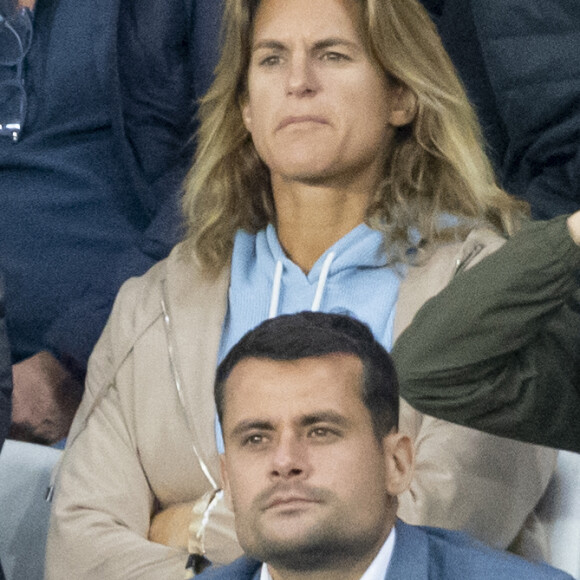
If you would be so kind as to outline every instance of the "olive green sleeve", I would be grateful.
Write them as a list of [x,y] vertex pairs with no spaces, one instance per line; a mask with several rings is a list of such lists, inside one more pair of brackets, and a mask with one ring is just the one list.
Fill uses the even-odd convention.
[[566,215],[550,221],[530,223],[500,249],[467,271],[460,272],[448,286],[420,309],[412,323],[396,342],[392,353],[398,371],[402,397],[422,412],[499,435],[562,448],[580,451],[580,288],[577,280],[580,267],[580,249],[571,239],[566,226]]

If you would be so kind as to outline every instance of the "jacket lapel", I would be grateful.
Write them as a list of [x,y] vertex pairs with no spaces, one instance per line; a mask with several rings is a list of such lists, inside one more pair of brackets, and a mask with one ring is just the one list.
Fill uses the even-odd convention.
[[396,529],[395,545],[390,563],[386,573],[385,580],[427,580],[429,571],[429,551],[427,537],[424,531],[420,528],[414,526],[410,526],[397,519],[395,530]]

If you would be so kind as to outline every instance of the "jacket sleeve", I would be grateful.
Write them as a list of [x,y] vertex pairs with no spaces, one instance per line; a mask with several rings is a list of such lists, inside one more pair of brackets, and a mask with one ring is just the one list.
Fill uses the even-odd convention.
[[122,0],[119,5],[118,31],[112,69],[112,87],[114,148],[129,184],[125,191],[118,192],[118,202],[127,220],[127,227],[134,231],[134,243],[112,263],[107,264],[102,280],[93,283],[82,298],[71,304],[66,312],[52,324],[45,337],[46,347],[64,358],[70,358],[83,368],[108,318],[116,293],[127,278],[143,274],[155,263],[165,257],[183,235],[181,211],[182,182],[193,159],[196,103],[210,85],[217,56],[218,30],[221,19],[221,1],[195,2],[179,0],[133,2]]
[[580,264],[580,248],[570,239],[564,216],[548,222],[538,222],[531,224],[505,244],[502,248],[469,270],[458,275],[442,292],[425,304],[394,346],[393,353],[400,380],[401,395],[422,412],[496,434],[560,448],[580,451],[580,292],[577,275]]
[[[183,579],[188,556],[187,533],[183,542],[175,541],[168,547],[149,540],[152,517],[165,507],[198,499],[211,488],[193,453],[192,437],[172,382],[161,309],[161,285],[165,277],[167,261],[157,264],[144,278],[127,280],[120,292],[108,323],[90,359],[85,394],[70,431],[62,463],[56,474],[55,489],[47,547],[46,579],[81,578],[85,580],[157,580],[161,578]],[[240,551],[233,528],[233,515],[221,501],[209,520],[206,538],[207,557],[222,565],[237,557]]]

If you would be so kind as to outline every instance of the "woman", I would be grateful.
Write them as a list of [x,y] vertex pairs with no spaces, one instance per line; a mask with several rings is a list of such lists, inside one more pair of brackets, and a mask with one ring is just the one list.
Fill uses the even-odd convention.
[[[121,292],[107,327],[91,359],[85,397],[74,423],[58,482],[48,547],[47,578],[177,578],[187,562],[188,527],[191,522],[190,550],[206,549],[209,560],[226,563],[238,553],[230,511],[215,496],[219,473],[212,388],[216,364],[241,335],[267,317],[306,309],[348,312],[365,321],[388,349],[425,300],[443,289],[458,267],[466,267],[496,249],[517,227],[525,210],[495,185],[470,106],[428,17],[415,1],[291,0],[229,0],[226,4],[224,45],[214,84],[202,104],[197,160],[189,176],[184,204],[189,227],[188,239],[142,279],[129,281]],[[529,523],[553,469],[555,452],[506,440],[426,417],[405,405],[400,427],[415,439],[418,466],[411,491],[401,498],[399,516],[408,521],[464,529],[497,546],[507,547]],[[198,533],[208,503],[212,508],[205,536]]]

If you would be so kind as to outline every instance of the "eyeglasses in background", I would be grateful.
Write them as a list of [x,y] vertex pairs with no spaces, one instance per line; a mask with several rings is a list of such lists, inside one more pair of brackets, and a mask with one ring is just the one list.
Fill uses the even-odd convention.
[[23,70],[25,57],[30,48],[32,37],[32,14],[28,8],[17,9],[13,16],[7,17],[0,15],[0,137],[9,136],[14,143],[19,140],[26,114],[27,99],[24,84]]

